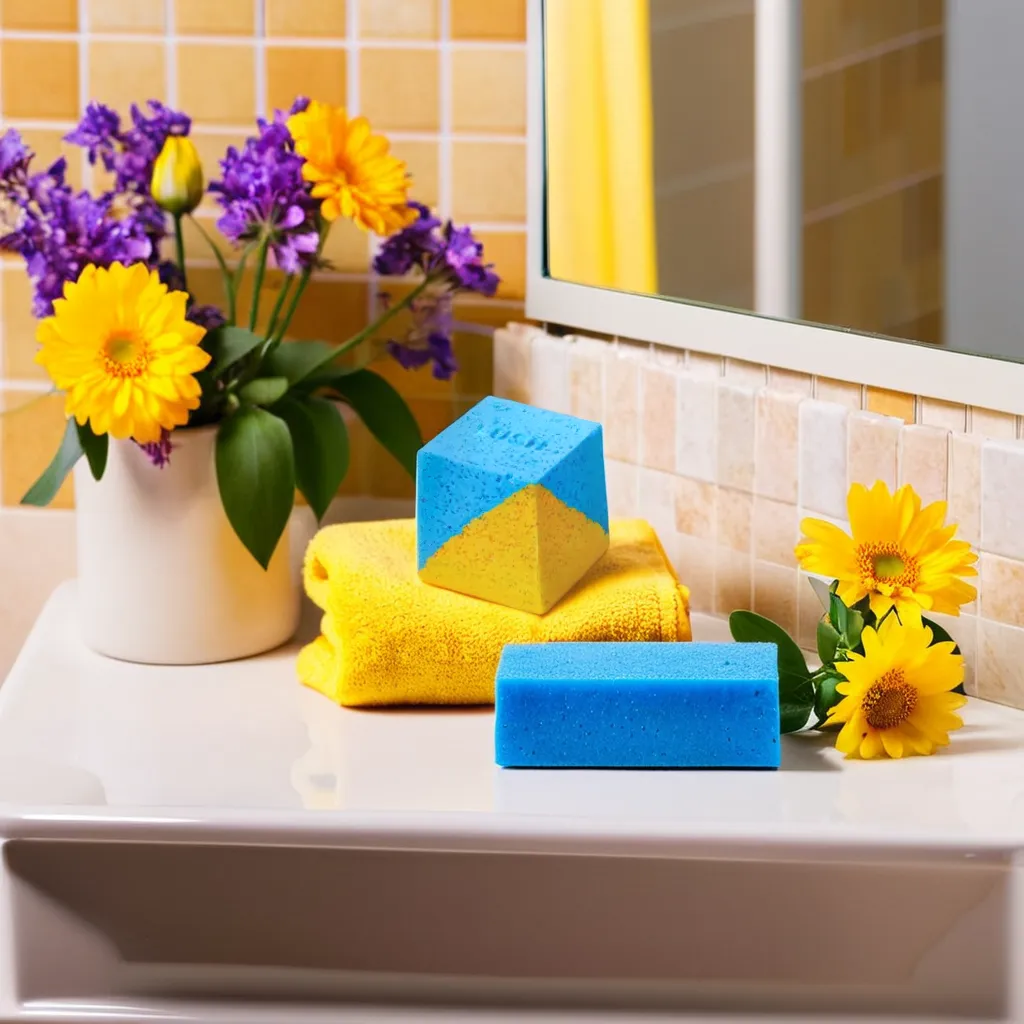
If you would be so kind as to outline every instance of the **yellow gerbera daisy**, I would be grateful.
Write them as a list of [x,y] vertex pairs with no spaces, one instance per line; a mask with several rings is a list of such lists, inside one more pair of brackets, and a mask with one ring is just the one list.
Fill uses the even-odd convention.
[[976,599],[976,589],[958,577],[978,575],[973,563],[978,559],[966,542],[953,540],[957,525],[945,526],[946,502],[935,502],[922,509],[920,498],[908,484],[891,493],[881,480],[869,490],[859,483],[850,488],[847,505],[852,537],[831,523],[816,519],[805,519],[800,526],[806,538],[796,549],[796,556],[805,570],[839,580],[838,596],[849,607],[870,594],[870,606],[879,621],[894,605],[902,622],[920,623],[922,610],[958,615],[960,606]]
[[296,150],[304,159],[303,178],[313,183],[312,196],[322,200],[321,211],[326,221],[335,221],[340,215],[353,220],[363,229],[386,237],[417,219],[418,213],[408,205],[407,195],[411,182],[404,162],[390,154],[390,143],[386,137],[372,134],[369,122],[365,117],[348,118],[346,109],[312,101],[306,110],[288,117],[287,126],[295,142]]
[[931,646],[932,630],[920,625],[905,625],[891,615],[877,630],[867,626],[862,633],[864,655],[850,654],[851,661],[837,663],[836,668],[847,679],[835,687],[844,698],[830,710],[826,724],[844,723],[835,746],[849,757],[873,758],[885,755],[896,758],[911,754],[930,754],[949,743],[948,733],[963,726],[962,720],[954,712],[966,703],[966,697],[950,692],[963,681],[963,657],[953,653],[956,644],[944,641]]
[[66,392],[66,414],[83,426],[88,419],[95,433],[146,443],[159,441],[162,432],[187,423],[189,411],[198,407],[201,389],[193,374],[203,369],[212,357],[199,346],[206,329],[185,320],[187,296],[185,292],[169,292],[156,273],[141,263],[126,267],[116,262],[108,268],[86,267],[76,282],[65,284],[64,297],[54,302],[54,313],[39,323],[36,337],[41,346],[35,360],[44,366],[57,388]]

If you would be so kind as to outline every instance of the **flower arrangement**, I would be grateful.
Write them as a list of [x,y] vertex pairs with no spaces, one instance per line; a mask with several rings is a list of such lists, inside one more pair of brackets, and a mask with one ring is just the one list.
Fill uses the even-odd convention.
[[[436,378],[454,375],[452,298],[461,291],[493,296],[499,280],[470,228],[441,223],[425,206],[410,200],[407,168],[363,117],[350,118],[344,109],[299,98],[288,111],[257,121],[257,133],[223,156],[220,178],[206,187],[188,116],[151,100],[146,111],[133,106],[129,125],[108,107],[93,102],[67,138],[113,178],[109,188],[96,196],[68,185],[64,158],[38,173],[20,133],[10,128],[0,139],[0,193],[4,201],[0,248],[22,255],[32,283],[40,362],[65,398],[67,431],[53,460],[22,502],[47,505],[77,460],[84,456],[95,480],[104,475],[110,438],[135,441],[159,468],[173,457],[175,430],[204,426],[215,427],[217,485],[229,522],[249,552],[265,569],[289,520],[296,486],[320,519],[348,470],[348,433],[337,403],[346,403],[411,474],[421,439],[416,421],[396,390],[361,358],[342,366],[340,357],[376,340],[400,311],[409,309],[413,327],[386,342],[386,352],[408,370],[430,366]],[[373,266],[379,276],[420,275],[408,295],[385,305],[375,321],[338,346],[319,340],[285,340],[313,272],[327,265],[322,252],[329,231],[339,218],[384,239]],[[232,266],[198,220],[191,221],[212,249],[223,279],[224,308],[198,304],[188,286],[183,226],[208,191],[222,209],[216,226],[235,252]],[[285,279],[268,314],[260,305],[267,266],[278,267]],[[238,308],[246,272],[253,276],[249,309]]]
[[810,582],[824,607],[816,638],[821,667],[811,672],[797,643],[777,624],[752,612],[736,611],[729,617],[732,636],[739,641],[769,641],[778,645],[781,724],[783,733],[803,729],[814,712],[816,730],[838,730],[835,746],[849,757],[872,758],[932,753],[949,742],[948,733],[962,726],[957,710],[963,706],[963,659],[954,640],[926,612],[959,616],[960,607],[976,598],[976,589],[962,578],[976,575],[976,556],[966,542],[955,540],[956,524],[945,525],[946,502],[936,502],[922,508],[920,498],[908,484],[891,493],[882,481],[870,488],[854,483],[848,494],[847,507],[851,534],[824,520],[805,519],[801,525],[804,538],[794,551],[802,569],[833,579],[831,585],[811,575]]

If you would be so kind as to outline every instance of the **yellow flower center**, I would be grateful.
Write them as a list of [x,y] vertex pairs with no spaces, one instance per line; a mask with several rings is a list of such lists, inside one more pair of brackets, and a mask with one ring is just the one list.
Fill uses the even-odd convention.
[[858,545],[856,556],[861,577],[873,584],[883,583],[893,587],[905,587],[913,589],[919,583],[920,573],[916,559],[906,553],[897,545],[890,543],[871,542]]
[[104,369],[109,375],[121,378],[134,378],[145,372],[149,362],[149,357],[146,344],[129,333],[110,337],[104,347]]
[[862,699],[862,709],[869,725],[875,729],[882,730],[900,725],[910,716],[917,704],[918,694],[916,688],[907,683],[902,669],[894,669],[885,673],[871,685]]

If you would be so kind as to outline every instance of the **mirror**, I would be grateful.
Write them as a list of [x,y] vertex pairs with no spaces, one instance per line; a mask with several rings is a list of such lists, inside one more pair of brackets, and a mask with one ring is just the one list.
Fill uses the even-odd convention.
[[1024,245],[1024,142],[1016,126],[1024,73],[1018,42],[1024,35],[1024,2],[1016,0],[544,0],[546,274],[554,279],[844,328],[966,352],[1024,360],[1024,286],[1018,269]]

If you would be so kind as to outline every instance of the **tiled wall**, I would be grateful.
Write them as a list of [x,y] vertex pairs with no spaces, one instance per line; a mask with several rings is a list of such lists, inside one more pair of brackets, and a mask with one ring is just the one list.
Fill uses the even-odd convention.
[[[68,152],[75,180],[101,187],[101,175],[84,165],[80,152],[60,142],[89,98],[111,103],[124,113],[130,102],[156,97],[191,113],[208,180],[218,174],[218,157],[252,131],[253,118],[306,93],[362,112],[390,136],[415,177],[414,195],[476,229],[505,280],[496,302],[472,301],[460,306],[456,351],[464,370],[451,384],[383,362],[380,369],[403,390],[428,437],[488,391],[491,372],[490,331],[521,313],[525,270],[525,0],[176,0],[3,0],[0,16],[0,121],[23,131],[44,161]],[[381,284],[367,275],[372,243],[352,225],[336,224],[326,251],[335,266],[308,290],[295,332],[340,341],[367,321]],[[19,261],[5,259],[0,276],[0,397],[5,406],[19,405],[48,386],[41,369],[34,364],[34,327],[29,310],[29,288]],[[46,463],[62,430],[60,400],[46,399],[1,422],[0,502],[13,506]],[[354,461],[344,493],[407,498],[413,484],[394,462],[359,427],[353,439]],[[197,236],[190,232],[191,281],[202,300],[220,299],[219,275]],[[217,209],[210,202],[199,211],[211,227]],[[56,503],[67,508],[74,501],[69,485]]]
[[[365,114],[390,137],[415,178],[414,195],[460,221],[473,223],[505,281],[496,300],[460,304],[456,350],[464,371],[451,384],[383,362],[380,367],[405,393],[426,435],[430,437],[490,389],[492,327],[521,315],[525,281],[525,0],[1,0],[0,5],[0,123],[19,128],[44,162],[64,151],[72,157],[71,176],[76,183],[100,185],[79,152],[60,143],[88,99],[103,100],[124,111],[131,101],[155,97],[189,111],[209,181],[227,144],[238,144],[252,129],[254,117],[305,93]],[[0,259],[0,408],[20,410],[0,418],[0,680],[39,605],[56,581],[74,572],[70,522],[60,511],[26,511],[16,503],[53,454],[63,428],[61,399],[44,395],[49,386],[33,360],[35,344],[28,283],[19,261]],[[310,287],[296,326],[308,335],[339,340],[365,324],[380,284],[397,293],[399,286],[369,277],[370,242],[351,225],[338,224],[326,251],[335,264]],[[353,465],[342,493],[398,498],[411,496],[413,482],[360,427],[353,435]],[[216,267],[190,232],[191,282],[207,302],[220,298]],[[71,507],[74,497],[69,483],[54,502],[58,509]],[[199,213],[212,221],[216,210],[209,205]]]
[[553,336],[533,327],[515,324],[495,337],[495,393],[603,422],[611,514],[646,518],[655,526],[692,595],[693,609],[721,615],[749,607],[776,620],[812,650],[819,604],[792,556],[802,516],[813,515],[845,524],[845,498],[850,482],[912,483],[925,502],[946,499],[963,538],[980,550],[980,598],[957,619],[936,616],[964,649],[970,692],[1024,708],[1024,442],[1018,417],[711,356],[622,340]]

